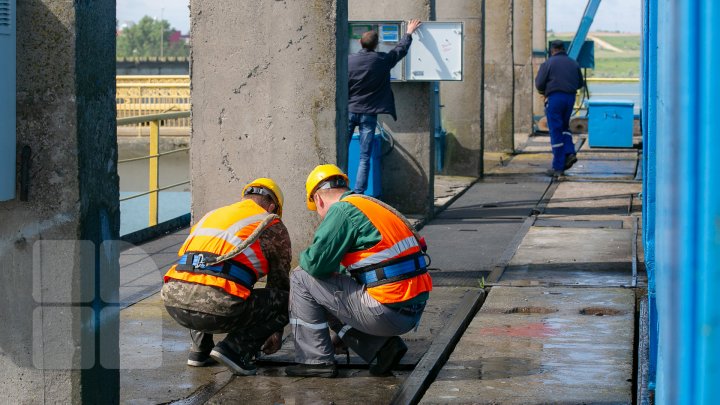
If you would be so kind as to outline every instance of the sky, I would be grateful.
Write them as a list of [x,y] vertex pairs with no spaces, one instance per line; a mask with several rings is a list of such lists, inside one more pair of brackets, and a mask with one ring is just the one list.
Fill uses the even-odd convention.
[[[641,29],[641,0],[602,0],[596,14],[595,18],[591,27],[591,31],[614,31],[640,33]],[[548,18],[548,29],[557,32],[575,32],[578,27],[588,0],[547,0]]]
[[[159,18],[162,14],[162,18],[169,21],[171,26],[185,33],[189,31],[189,0],[117,0],[117,18],[121,24],[126,21],[139,21],[144,15]],[[641,28],[641,0],[602,0],[591,29],[595,30],[630,32],[639,33]],[[576,32],[587,2],[586,0],[547,0],[548,16],[548,29],[557,32]]]

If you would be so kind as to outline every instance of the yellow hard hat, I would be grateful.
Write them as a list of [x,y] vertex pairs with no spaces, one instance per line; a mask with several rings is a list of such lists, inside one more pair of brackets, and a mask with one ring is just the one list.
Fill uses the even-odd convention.
[[278,206],[277,213],[278,216],[282,217],[282,210],[284,201],[284,197],[282,191],[275,181],[269,178],[257,178],[246,185],[242,192],[243,198],[247,193],[264,194],[261,190],[268,190],[267,196],[268,194],[275,201]]
[[312,199],[312,195],[323,182],[333,177],[341,177],[344,181],[345,187],[350,182],[347,176],[340,168],[333,164],[325,164],[323,165],[319,165],[314,168],[308,176],[306,182],[306,200],[307,208],[312,211],[317,210],[316,204]]

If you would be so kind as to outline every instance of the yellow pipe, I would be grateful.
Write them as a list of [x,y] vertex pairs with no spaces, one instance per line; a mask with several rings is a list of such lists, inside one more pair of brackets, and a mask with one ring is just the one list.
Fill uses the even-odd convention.
[[594,83],[592,82],[599,83],[636,83],[640,81],[640,79],[638,78],[599,78],[592,77],[585,79],[590,83]]
[[159,120],[154,120],[150,122],[149,156],[151,156],[149,159],[149,190],[155,190],[149,194],[149,215],[148,226],[150,227],[158,224],[158,193],[157,189],[159,188],[159,157],[157,156],[159,152],[159,130],[160,124]]

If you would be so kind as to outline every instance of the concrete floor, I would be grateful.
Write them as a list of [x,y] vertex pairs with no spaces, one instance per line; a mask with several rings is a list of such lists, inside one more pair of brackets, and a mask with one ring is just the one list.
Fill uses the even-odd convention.
[[501,404],[586,403],[631,403],[631,386],[633,355],[634,292],[630,289],[612,288],[587,288],[493,287],[482,308],[477,314],[447,363],[423,398],[422,403],[482,403]]
[[[549,179],[542,174],[550,165],[549,137],[532,137],[522,142],[528,149],[513,157],[502,155],[486,158],[488,175],[481,181],[459,177],[436,177],[436,204],[442,212],[420,230],[429,242],[435,288],[418,331],[403,336],[411,348],[392,377],[371,377],[359,357],[337,356],[341,379],[286,378],[283,368],[293,361],[293,343],[289,328],[281,352],[260,358],[258,377],[234,377],[221,366],[196,369],[185,365],[189,342],[188,332],[168,317],[157,294],[163,274],[186,235],[181,232],[123,252],[121,301],[128,306],[121,313],[121,402],[131,404],[175,403],[179,404],[268,403],[305,404],[328,403],[388,403],[408,379],[414,367],[459,308],[465,292],[481,288],[490,271],[501,269],[499,281],[490,287],[487,300],[471,322],[442,371],[423,397],[423,403],[627,403],[632,401],[635,289],[619,287],[629,285],[632,260],[633,226],[637,214],[639,183],[634,180],[637,155],[634,150],[586,150],[585,145],[578,154],[582,167],[573,168],[557,187],[549,188]],[[547,190],[555,190],[544,212],[537,215],[538,203]]]

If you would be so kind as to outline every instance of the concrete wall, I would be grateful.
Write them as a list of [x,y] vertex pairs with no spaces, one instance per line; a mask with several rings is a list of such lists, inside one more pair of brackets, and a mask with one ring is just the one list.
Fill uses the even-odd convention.
[[483,172],[483,124],[482,120],[484,95],[483,90],[483,71],[484,63],[483,40],[484,23],[483,10],[485,1],[471,0],[453,0],[455,1],[436,2],[437,21],[462,21],[464,26],[463,80],[459,82],[440,82],[443,126],[447,132],[444,173],[451,175],[482,176]]
[[318,221],[317,214],[306,209],[304,183],[308,174],[317,164],[342,162],[347,156],[347,139],[337,136],[347,128],[347,57],[339,57],[337,46],[347,47],[346,5],[344,1],[242,2],[223,0],[210,2],[193,0],[191,4],[191,83],[192,120],[191,151],[192,213],[195,220],[212,209],[238,200],[243,186],[255,177],[271,177],[278,182],[285,195],[284,220],[290,231],[295,255],[309,244]]
[[514,97],[513,31],[513,0],[490,0],[485,2],[485,31],[484,40],[485,48],[484,88],[485,92],[484,119],[485,150],[489,152],[512,152],[514,148],[514,115],[513,111]]
[[[118,403],[119,371],[100,367],[101,356],[109,364],[117,361],[118,310],[106,307],[94,285],[96,278],[106,291],[102,298],[111,303],[116,297],[118,281],[117,252],[112,249],[102,250],[107,254],[96,260],[96,249],[104,240],[117,239],[119,228],[118,178],[116,173],[115,102],[115,2],[33,0],[17,2],[17,143],[19,167],[28,167],[27,199],[0,203],[0,294],[3,298],[0,313],[3,325],[0,329],[0,384],[1,402],[30,404],[51,403]],[[24,146],[31,147],[30,159],[20,158]]]
[[[392,87],[395,97],[398,120],[394,122],[390,116],[382,115],[378,119],[395,137],[395,149],[383,158],[382,188],[383,200],[391,204],[404,213],[431,217],[433,211],[434,163],[433,110],[431,87],[430,83],[393,83]],[[379,0],[348,0],[349,20],[367,20],[371,21],[404,20],[415,18],[428,21],[431,16],[431,0],[398,0],[391,2]]]
[[[540,66],[546,59],[547,35],[547,5],[546,0],[533,0],[533,33],[532,37],[533,45],[533,81],[536,76]],[[544,115],[544,97],[535,90],[533,85],[533,114],[536,116]]]
[[532,62],[533,48],[533,6],[534,0],[514,0],[513,5],[513,57],[515,81],[514,98],[514,132],[527,134],[532,132],[533,116],[533,107],[534,79]]

